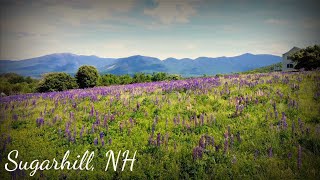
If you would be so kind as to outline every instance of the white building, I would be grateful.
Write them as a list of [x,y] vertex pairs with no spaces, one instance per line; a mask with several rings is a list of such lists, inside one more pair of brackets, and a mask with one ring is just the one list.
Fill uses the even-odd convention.
[[296,71],[296,69],[294,69],[294,67],[296,64],[296,63],[289,59],[288,56],[289,56],[300,50],[301,49],[297,47],[293,47],[292,49],[287,52],[283,54],[282,59],[283,57],[282,62],[282,71]]

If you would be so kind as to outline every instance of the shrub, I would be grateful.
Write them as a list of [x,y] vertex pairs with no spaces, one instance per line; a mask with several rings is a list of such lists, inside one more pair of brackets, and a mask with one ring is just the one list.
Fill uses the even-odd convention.
[[90,66],[84,65],[86,66],[81,66],[78,70],[75,76],[76,79],[79,87],[81,88],[85,88],[97,86],[98,84],[99,76],[98,71],[94,66]]
[[78,87],[76,82],[74,78],[72,78],[69,74],[61,72],[54,72],[56,73],[51,73],[45,74],[42,80],[40,81],[38,86],[37,89],[38,92],[46,92],[61,91],[69,89],[77,88]]

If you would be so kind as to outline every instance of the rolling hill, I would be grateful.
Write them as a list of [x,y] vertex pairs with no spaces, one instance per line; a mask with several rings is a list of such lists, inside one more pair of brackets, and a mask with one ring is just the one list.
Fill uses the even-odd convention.
[[241,72],[274,64],[281,61],[281,57],[267,54],[260,54],[256,55],[248,53],[232,57],[219,57],[215,58],[209,57],[201,57],[194,59],[185,58],[183,59],[169,58],[162,60],[152,57],[137,55],[124,58],[103,58],[95,56],[91,56],[77,55],[69,53],[57,53],[29,59],[21,60],[0,60],[0,73],[14,72],[22,75],[36,77],[40,77],[42,74],[50,72],[66,72],[73,75],[81,65],[93,65],[102,73],[110,73],[119,75],[122,74],[133,74],[137,72],[143,72],[147,73],[158,72],[166,72],[172,74],[179,74],[183,76],[200,76],[204,74],[211,75],[222,73]]

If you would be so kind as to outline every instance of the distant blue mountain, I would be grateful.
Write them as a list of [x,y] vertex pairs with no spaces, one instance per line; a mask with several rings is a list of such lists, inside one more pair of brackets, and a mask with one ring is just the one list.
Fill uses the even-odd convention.
[[231,57],[220,57],[216,58],[206,57],[201,57],[194,59],[195,60],[186,58],[182,59],[168,58],[162,61],[156,58],[151,57],[139,56],[133,56],[125,58],[118,59],[115,63],[110,65],[104,72],[108,73],[117,74],[133,74],[137,72],[143,72],[147,73],[158,72],[166,72],[172,74],[179,74],[185,76],[197,76],[205,74],[210,75],[221,73],[241,72],[257,68],[262,67],[281,62],[281,57],[272,55],[255,55],[247,53],[239,56]]
[[34,58],[16,61],[8,60],[0,60],[0,73],[14,72],[22,75],[36,77],[40,77],[42,74],[50,72],[65,72],[73,75],[81,65],[93,65],[102,73],[110,73],[119,75],[122,74],[133,74],[137,72],[143,72],[147,73],[158,72],[166,72],[172,74],[179,74],[183,76],[197,76],[205,74],[210,75],[221,73],[241,72],[281,62],[281,57],[272,55],[264,54],[256,55],[247,53],[239,56],[229,57],[219,57],[215,58],[207,57],[200,57],[195,59],[183,58],[185,59],[168,58],[164,60],[161,60],[157,58],[138,55],[124,58],[102,58],[95,56],[86,56],[67,53],[61,53],[57,54],[52,54]]
[[111,58],[102,58],[95,56],[87,56],[77,55],[69,53],[59,53],[57,54],[52,54],[34,58],[22,60],[9,61],[7,60],[4,61],[0,60],[0,73],[14,72],[23,75],[36,77],[40,77],[42,74],[50,72],[64,72],[72,74],[76,72],[79,67],[83,65],[92,65],[98,68],[98,70],[102,70],[108,65],[115,63],[115,59]]

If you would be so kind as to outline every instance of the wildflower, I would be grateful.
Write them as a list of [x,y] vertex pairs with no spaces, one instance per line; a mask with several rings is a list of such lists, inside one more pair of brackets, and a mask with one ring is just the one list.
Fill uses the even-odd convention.
[[271,146],[268,150],[268,156],[270,159],[273,155],[272,148]]
[[282,120],[282,125],[283,129],[287,129],[288,125],[286,121],[286,117],[284,112],[282,112],[282,117],[281,122]]
[[237,140],[240,144],[241,141],[240,132],[238,131],[236,135],[237,139]]
[[98,144],[98,138],[95,138],[94,141],[94,145],[97,146]]
[[193,159],[195,160],[200,158],[201,159],[203,155],[203,148],[202,148],[198,146],[194,148],[193,151],[192,156],[193,154]]
[[102,137],[101,142],[102,146],[106,145],[105,144],[105,142],[103,138]]
[[300,171],[302,164],[302,149],[300,145],[298,147],[298,158],[297,165],[298,163],[298,168]]
[[224,145],[224,152],[225,154],[228,150],[228,140],[229,139],[225,138]]
[[215,146],[215,151],[218,152],[219,152],[219,151],[221,147],[221,145],[219,144]]
[[205,141],[203,136],[202,135],[199,141],[199,147],[204,148],[205,148],[205,142],[203,141]]
[[80,138],[82,138],[84,131],[84,126],[82,126],[80,133]]
[[234,138],[233,134],[231,134],[230,141],[230,149],[232,149],[234,142]]
[[15,121],[19,120],[18,119],[18,115],[16,114],[14,114],[12,119]]
[[91,133],[93,134],[95,131],[95,124],[92,124]]
[[260,152],[258,152],[260,151],[256,149],[254,155],[254,160],[256,160]]
[[91,107],[90,116],[93,117],[94,115],[94,106],[92,105]]
[[37,126],[39,127],[43,125],[44,125],[44,119],[41,117],[37,119],[36,122]]
[[160,146],[161,144],[161,134],[159,132],[157,135],[157,146]]
[[100,139],[101,139],[105,136],[104,133],[105,132],[100,132],[99,136],[100,134]]

